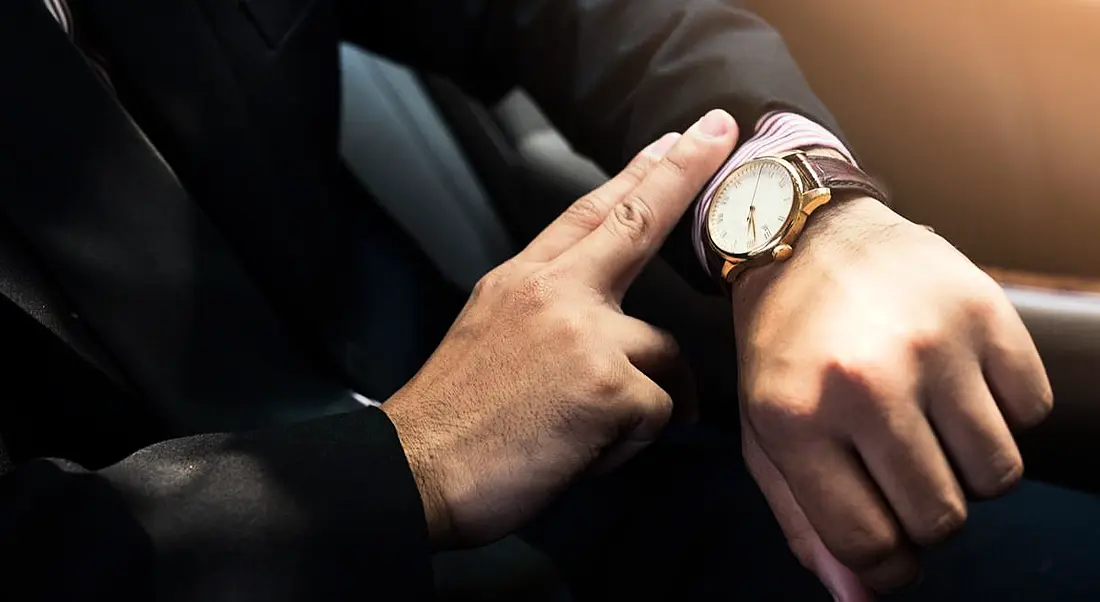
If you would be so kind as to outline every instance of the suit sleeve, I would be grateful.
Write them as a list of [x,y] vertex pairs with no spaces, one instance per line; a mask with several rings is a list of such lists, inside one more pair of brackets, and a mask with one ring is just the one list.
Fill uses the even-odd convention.
[[157,444],[101,471],[89,471],[64,461],[36,459],[0,480],[0,542],[6,571],[0,587],[16,594],[11,599],[58,600],[169,600],[215,602],[234,600],[431,600],[432,582],[426,528],[420,497],[394,429],[383,412],[371,409],[274,431],[192,437]]
[[[746,139],[760,118],[774,109],[804,115],[840,135],[836,122],[809,87],[778,33],[735,0],[339,0],[344,37],[408,64],[447,75],[480,99],[489,100],[517,85],[526,88],[575,147],[613,174],[644,146],[667,131],[682,131],[713,107],[727,109],[738,121]],[[665,257],[689,280],[711,291],[712,285],[695,258],[685,218],[665,249]]]

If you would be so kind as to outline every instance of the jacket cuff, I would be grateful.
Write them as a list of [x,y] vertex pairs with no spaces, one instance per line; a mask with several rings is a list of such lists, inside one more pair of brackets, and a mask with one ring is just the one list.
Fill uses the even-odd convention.
[[281,600],[300,595],[319,600],[423,600],[432,598],[434,588],[428,534],[421,498],[395,428],[381,409],[364,409],[269,431],[193,437],[154,445],[99,473],[126,495],[157,552],[157,590],[174,593],[174,599],[230,600],[247,590],[251,599]]

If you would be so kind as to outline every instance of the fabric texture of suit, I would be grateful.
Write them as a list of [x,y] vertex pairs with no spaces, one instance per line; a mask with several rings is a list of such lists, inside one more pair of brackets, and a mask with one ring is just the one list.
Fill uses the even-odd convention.
[[[15,84],[0,93],[0,133],[22,150],[0,163],[0,211],[13,239],[73,308],[81,329],[102,348],[126,402],[82,407],[89,416],[112,415],[111,428],[137,442],[176,436],[95,472],[63,460],[26,460],[0,483],[0,542],[17,569],[4,584],[35,598],[226,600],[341,599],[423,599],[432,596],[429,551],[419,496],[393,427],[380,410],[352,410],[351,390],[372,393],[364,320],[372,307],[357,288],[367,268],[357,246],[367,235],[343,191],[338,146],[338,39],[346,38],[419,68],[447,75],[486,102],[518,85],[528,89],[577,148],[611,171],[663,132],[681,131],[709,108],[727,108],[745,128],[773,108],[798,112],[837,128],[805,83],[777,34],[735,2],[718,0],[452,0],[84,0],[73,4],[80,40],[106,64],[120,105],[52,21],[40,0],[9,0],[0,7],[0,76]],[[681,227],[664,254],[686,278],[709,287]],[[288,426],[303,399],[337,415]],[[0,418],[5,434],[23,429],[18,419],[42,412],[8,408]],[[49,405],[29,385],[13,403]],[[81,449],[44,450],[78,458]]]

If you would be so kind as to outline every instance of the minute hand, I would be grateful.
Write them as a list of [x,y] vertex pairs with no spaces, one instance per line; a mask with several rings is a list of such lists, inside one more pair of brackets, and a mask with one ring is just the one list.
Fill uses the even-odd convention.
[[757,235],[756,236],[755,219],[755,201],[758,191],[760,182],[762,178],[762,170],[758,168],[758,175],[754,185],[754,188],[752,196],[750,200],[749,215],[749,220],[752,233],[752,240],[751,244],[755,246]]

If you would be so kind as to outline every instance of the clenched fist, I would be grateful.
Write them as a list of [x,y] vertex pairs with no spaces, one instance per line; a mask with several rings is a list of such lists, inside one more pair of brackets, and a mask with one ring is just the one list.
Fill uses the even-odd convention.
[[621,312],[619,304],[628,286],[658,249],[698,192],[731,152],[737,138],[737,127],[728,113],[712,111],[681,136],[669,134],[640,154],[623,172],[575,203],[518,255],[485,276],[442,343],[418,374],[382,406],[396,427],[421,492],[432,540],[436,546],[476,545],[504,536],[533,516],[585,468],[597,462],[612,466],[636,453],[660,434],[672,411],[671,397],[649,377],[676,358],[678,348],[669,335]]
[[1024,467],[1009,427],[1025,427],[1041,421],[1052,408],[1051,389],[1038,353],[1019,317],[1000,287],[942,238],[906,220],[872,199],[857,199],[820,211],[802,238],[798,252],[786,265],[773,265],[746,273],[735,290],[734,317],[741,362],[743,441],[748,466],[768,498],[796,554],[844,601],[868,597],[860,582],[883,591],[905,583],[918,575],[915,549],[942,541],[962,526],[967,515],[967,496],[988,497],[1003,493],[1019,479]]

